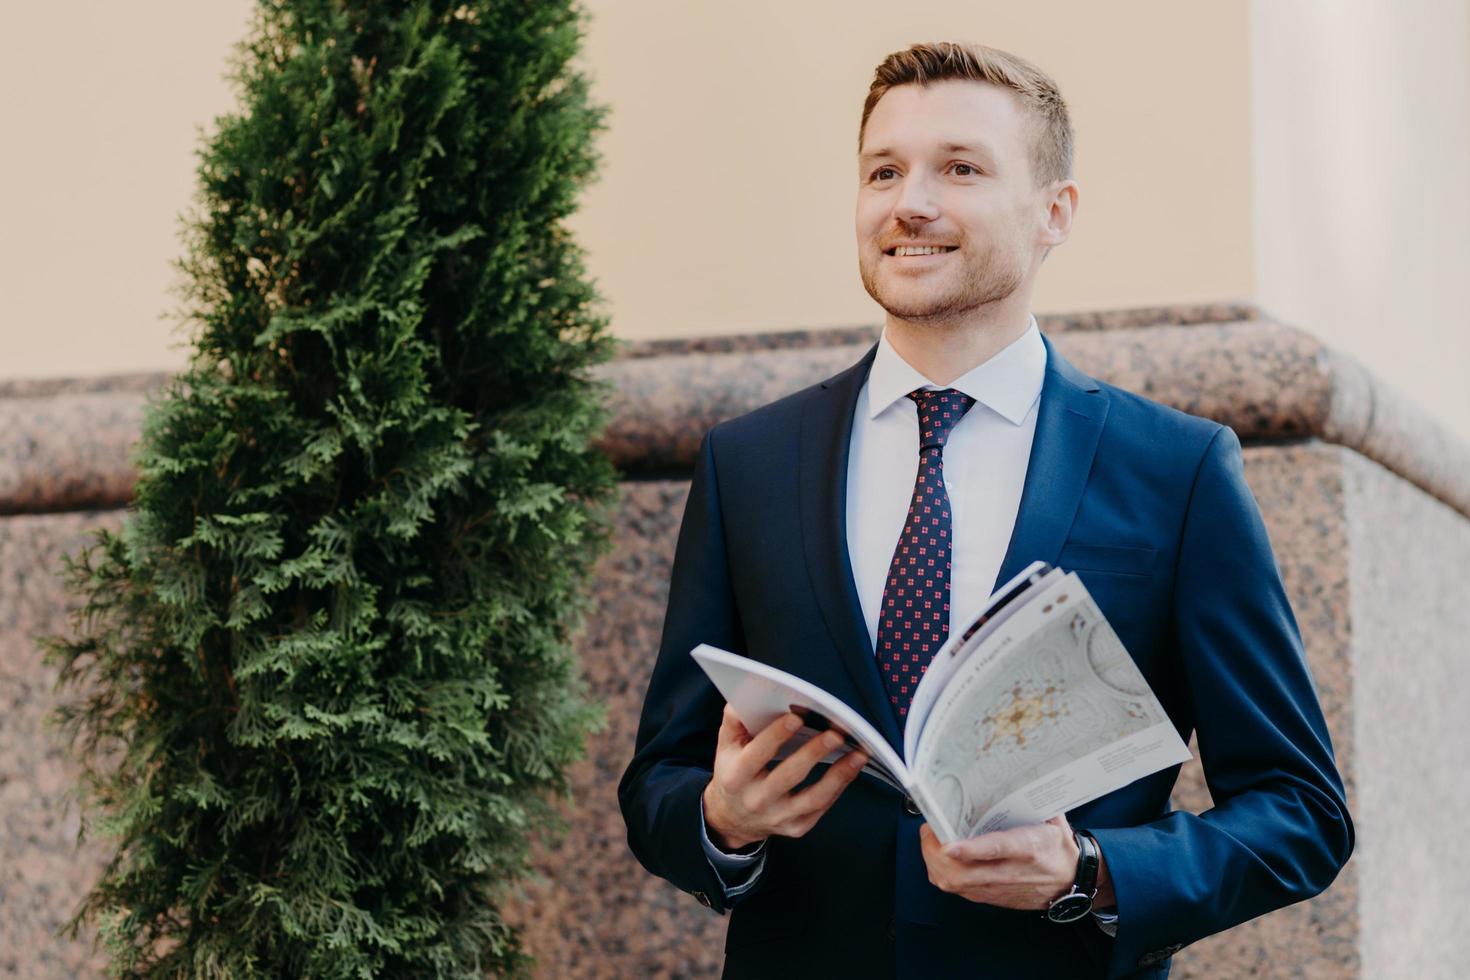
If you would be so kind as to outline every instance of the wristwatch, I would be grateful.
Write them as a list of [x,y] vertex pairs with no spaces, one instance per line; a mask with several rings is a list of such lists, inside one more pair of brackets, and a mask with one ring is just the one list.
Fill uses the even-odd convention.
[[1051,902],[1044,914],[1051,922],[1068,923],[1076,921],[1090,913],[1096,893],[1099,862],[1099,849],[1094,839],[1085,832],[1074,831],[1074,839],[1079,849],[1079,855],[1075,879],[1070,891]]

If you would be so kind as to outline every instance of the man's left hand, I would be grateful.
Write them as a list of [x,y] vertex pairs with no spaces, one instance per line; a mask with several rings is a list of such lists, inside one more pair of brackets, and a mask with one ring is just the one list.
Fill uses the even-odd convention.
[[1013,909],[1041,910],[1071,889],[1076,873],[1079,851],[1065,816],[1058,816],[1044,823],[996,831],[942,845],[928,823],[920,827],[921,847],[932,885],[975,902]]

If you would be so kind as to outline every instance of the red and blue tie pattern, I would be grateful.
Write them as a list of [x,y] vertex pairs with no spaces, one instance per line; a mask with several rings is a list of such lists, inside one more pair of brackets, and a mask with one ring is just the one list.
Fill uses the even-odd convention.
[[878,667],[902,729],[914,689],[949,632],[952,512],[943,479],[943,448],[952,429],[975,403],[973,398],[953,389],[919,390],[908,393],[918,409],[920,444],[918,472],[908,516],[893,555],[883,594],[876,639]]

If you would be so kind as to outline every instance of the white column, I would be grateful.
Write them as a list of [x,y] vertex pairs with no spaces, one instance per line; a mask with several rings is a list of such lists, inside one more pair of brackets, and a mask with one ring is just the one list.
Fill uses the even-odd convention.
[[1356,358],[1470,440],[1470,4],[1463,0],[1252,0],[1253,231],[1256,299],[1270,315],[1310,330]]

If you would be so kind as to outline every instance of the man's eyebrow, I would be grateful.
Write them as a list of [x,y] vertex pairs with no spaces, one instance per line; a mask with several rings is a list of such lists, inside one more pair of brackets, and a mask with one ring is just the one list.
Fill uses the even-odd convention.
[[[982,154],[994,160],[994,153],[982,142],[977,140],[970,143],[947,142],[940,145],[939,149],[946,153],[961,152],[973,152]],[[896,156],[896,152],[892,148],[884,147],[862,153],[859,158],[859,163]]]

